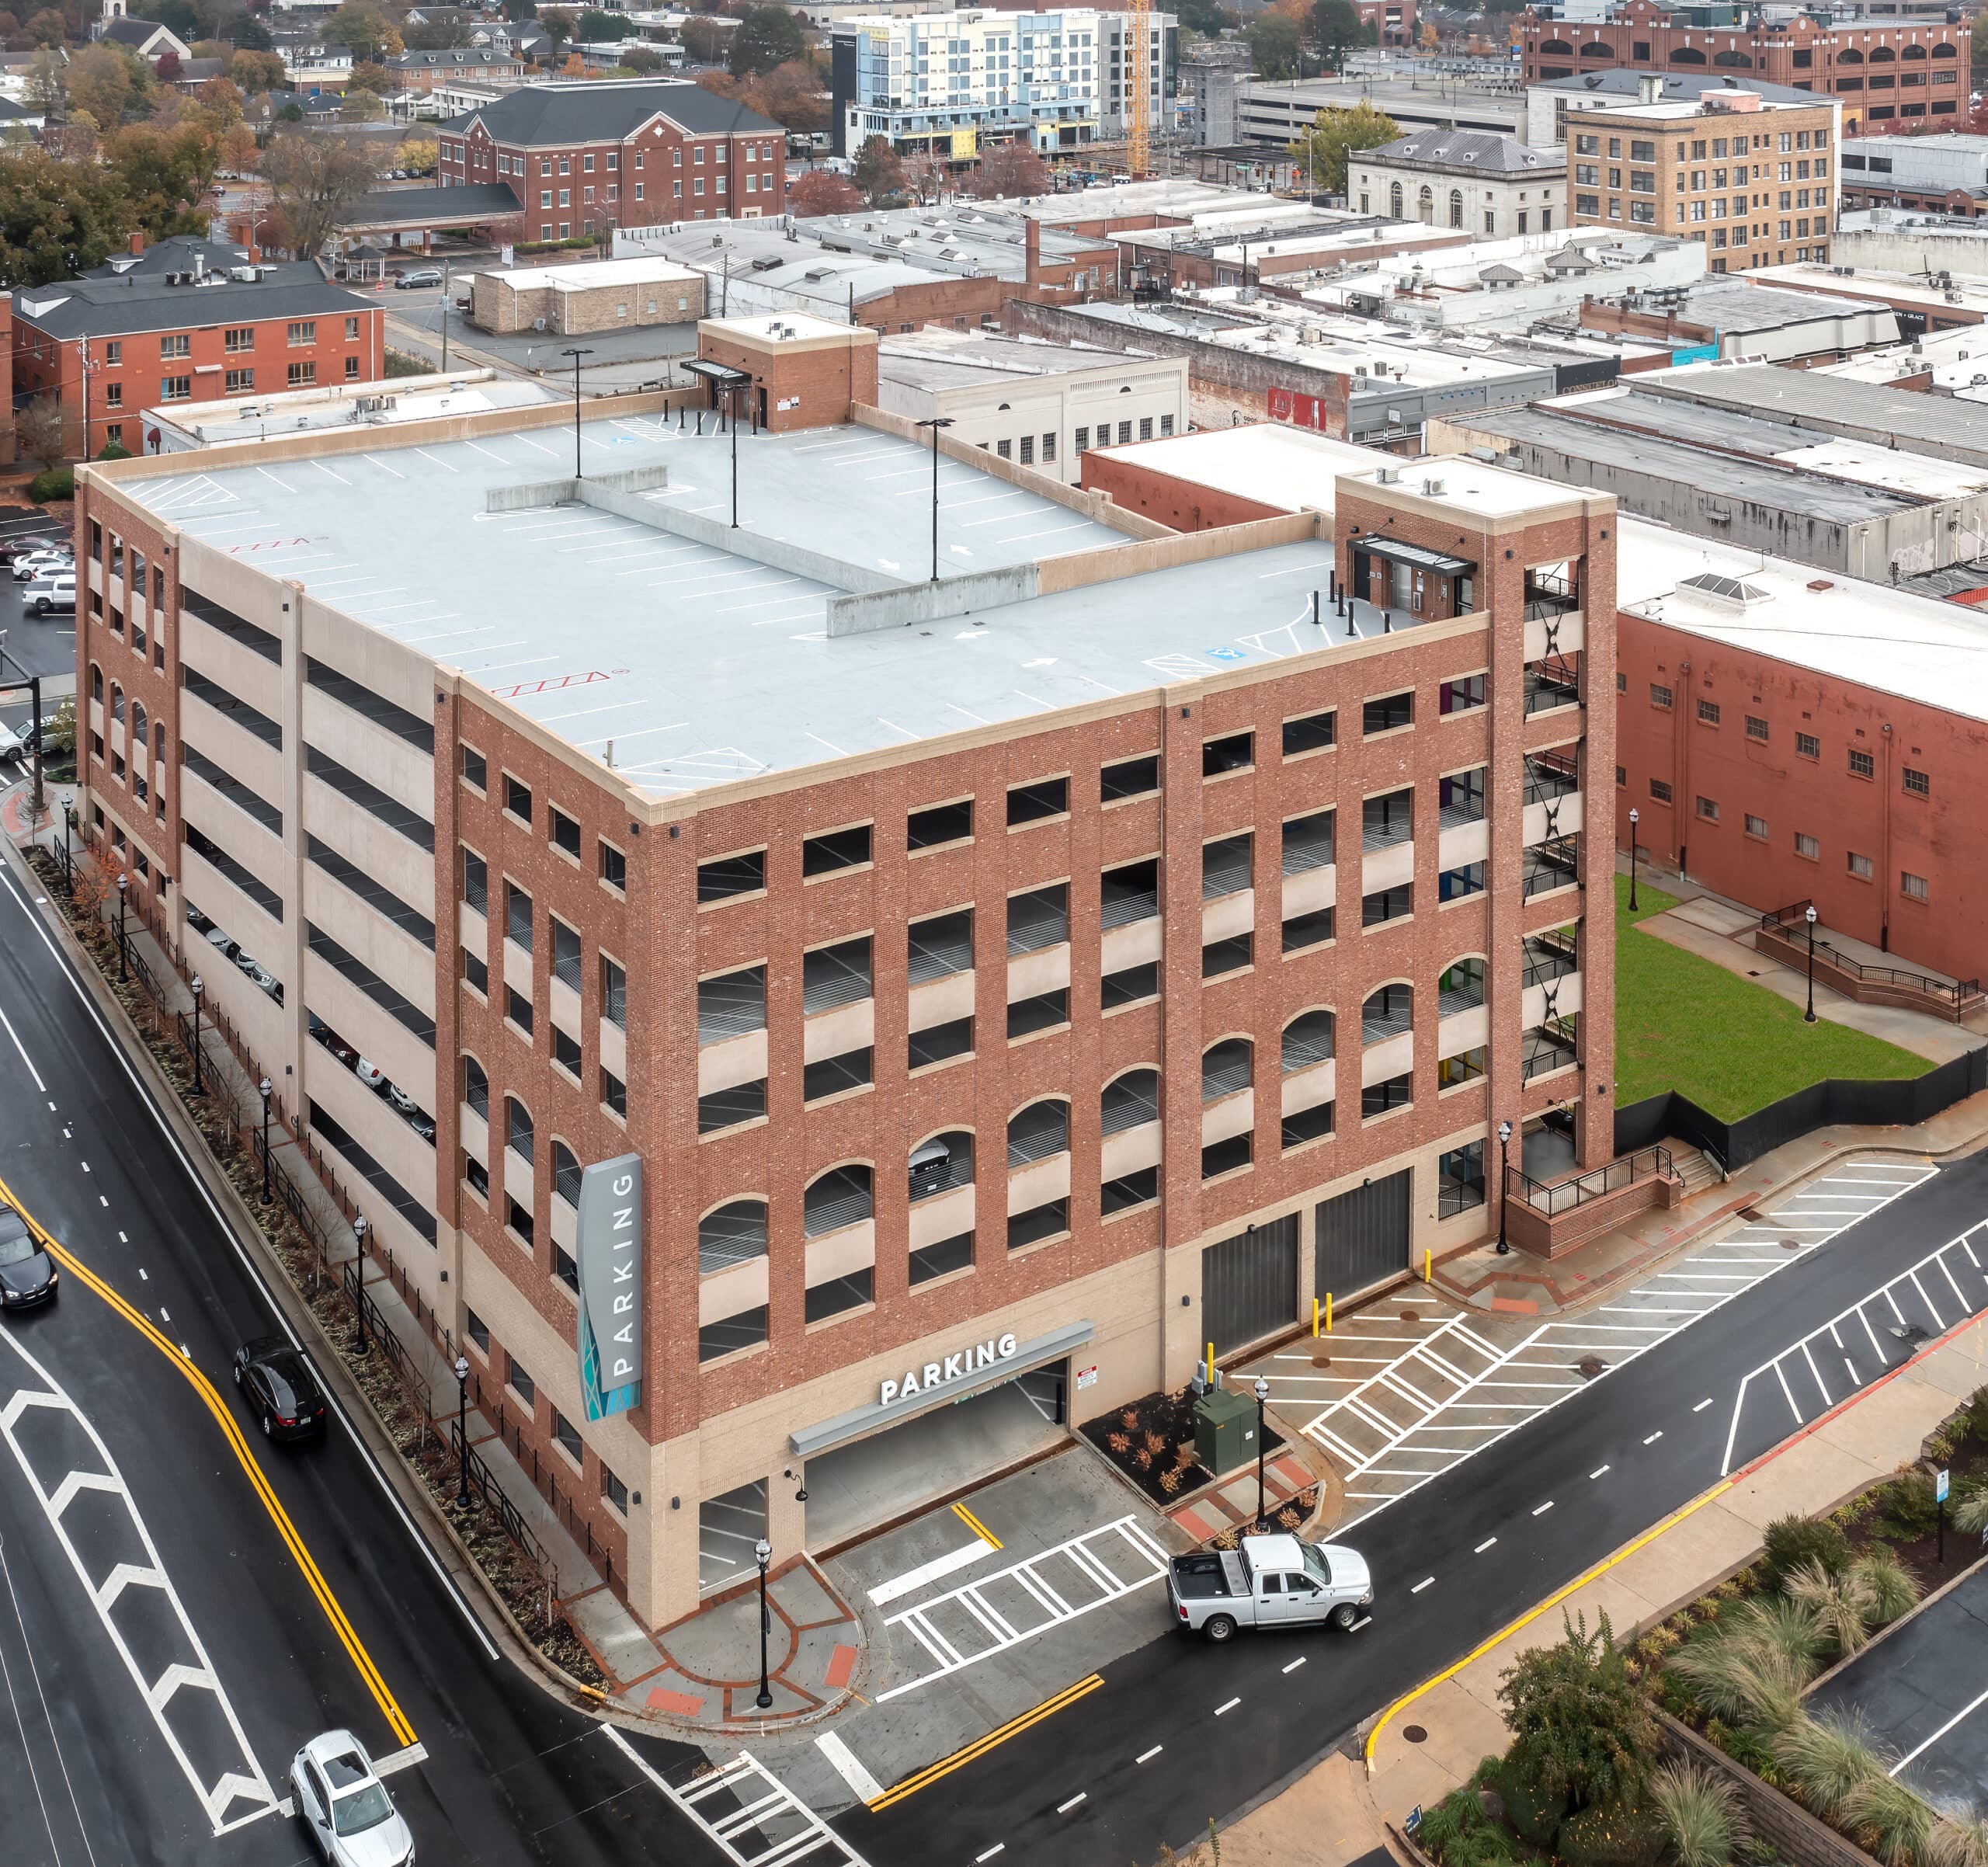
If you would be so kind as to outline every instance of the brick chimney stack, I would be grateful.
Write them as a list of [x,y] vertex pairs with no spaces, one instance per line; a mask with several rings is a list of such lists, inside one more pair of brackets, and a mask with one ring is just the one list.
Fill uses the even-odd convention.
[[129,236],[129,252],[134,256],[142,256],[145,249],[145,238],[143,231],[134,231]]
[[1027,215],[1025,218],[1024,240],[1025,266],[1024,285],[1026,288],[1033,292],[1038,284],[1041,269],[1041,223],[1035,217]]

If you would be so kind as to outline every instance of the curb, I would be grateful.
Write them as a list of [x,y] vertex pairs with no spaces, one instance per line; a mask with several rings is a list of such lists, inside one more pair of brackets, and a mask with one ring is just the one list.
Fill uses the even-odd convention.
[[224,1222],[253,1263],[259,1280],[291,1327],[316,1350],[315,1358],[371,1463],[449,1577],[457,1594],[488,1636],[520,1671],[587,1712],[596,1712],[601,1695],[561,1669],[532,1644],[383,1427],[372,1407],[231,1181],[220,1170],[207,1146],[121,1002],[113,993],[18,846],[0,837],[0,856],[60,946],[68,966],[141,1080],[144,1090],[223,1215]]

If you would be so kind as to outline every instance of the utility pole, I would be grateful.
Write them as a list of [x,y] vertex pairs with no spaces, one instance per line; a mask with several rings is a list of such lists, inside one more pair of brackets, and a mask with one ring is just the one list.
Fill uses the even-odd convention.
[[447,373],[448,367],[448,315],[450,307],[450,261],[445,257],[443,269],[443,294],[441,304],[441,368],[443,374]]

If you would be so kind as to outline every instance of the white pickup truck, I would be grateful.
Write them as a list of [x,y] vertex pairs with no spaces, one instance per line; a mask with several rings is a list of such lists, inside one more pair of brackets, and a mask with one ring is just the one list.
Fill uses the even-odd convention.
[[1178,1629],[1201,1632],[1212,1642],[1226,1642],[1240,1628],[1330,1624],[1343,1630],[1352,1629],[1375,1598],[1365,1559],[1350,1549],[1336,1545],[1305,1543],[1292,1535],[1245,1535],[1236,1550],[1207,1549],[1172,1559],[1168,1577],[1169,1602]]

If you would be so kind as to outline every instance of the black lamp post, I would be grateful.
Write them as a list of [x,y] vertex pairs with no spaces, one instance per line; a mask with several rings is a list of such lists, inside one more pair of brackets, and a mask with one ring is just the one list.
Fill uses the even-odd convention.
[[67,888],[72,899],[74,896],[74,874],[71,836],[79,824],[72,793],[64,798],[64,867]]
[[1260,1533],[1268,1528],[1266,1505],[1265,1406],[1270,1391],[1267,1378],[1259,1375],[1254,1385],[1257,1420],[1258,1507],[1256,1518],[1256,1527]]
[[196,1093],[204,1094],[204,1088],[200,1036],[200,1010],[204,988],[203,979],[196,975],[189,981],[193,1009],[193,1055]]
[[466,1396],[470,1365],[465,1355],[459,1354],[454,1366],[458,1384],[458,1450],[459,1486],[457,1501],[460,1508],[468,1510],[471,1503],[467,1469]]
[[575,450],[575,479],[584,478],[582,460],[580,359],[586,355],[593,353],[591,346],[563,349],[560,354],[572,359],[574,375],[574,426]]
[[1638,912],[1637,885],[1637,873],[1639,851],[1637,829],[1639,820],[1639,811],[1633,805],[1628,812],[1632,835],[1632,885],[1628,903],[1629,912]]
[[273,1087],[271,1080],[265,1076],[258,1085],[262,1105],[261,1139],[262,1166],[262,1186],[259,1203],[266,1207],[271,1204],[269,1135],[270,1105]]
[[773,1702],[769,1681],[768,1640],[770,1629],[770,1612],[767,1602],[767,1572],[772,1552],[769,1542],[763,1536],[756,1544],[755,1552],[759,1573],[760,1615],[761,1676],[756,1704],[763,1711],[771,1708]]
[[737,529],[739,525],[738,430],[739,426],[739,411],[738,395],[742,384],[728,384],[727,412],[731,433],[732,510],[731,529]]
[[1819,916],[1816,908],[1812,904],[1806,908],[1805,916],[1807,926],[1808,953],[1807,963],[1807,1001],[1804,1021],[1812,1023],[1816,1021],[1814,1003],[1815,931]]
[[353,1219],[353,1226],[356,1248],[354,1299],[357,1319],[357,1339],[353,1352],[360,1357],[369,1354],[371,1345],[367,1334],[364,1288],[365,1242],[370,1227],[363,1214]]
[[936,416],[919,420],[916,425],[931,429],[933,473],[932,545],[933,554],[931,580],[935,585],[940,579],[939,499],[940,429],[954,425],[953,418]]
[[128,982],[128,971],[127,957],[126,913],[129,885],[129,875],[120,872],[116,881],[118,907],[117,940],[119,951],[120,983]]
[[1507,1194],[1508,1148],[1513,1126],[1508,1119],[1499,1123],[1496,1132],[1500,1146],[1500,1164],[1499,1215],[1499,1233],[1496,1250],[1500,1254],[1508,1254],[1510,1250],[1506,1228],[1506,1205]]

